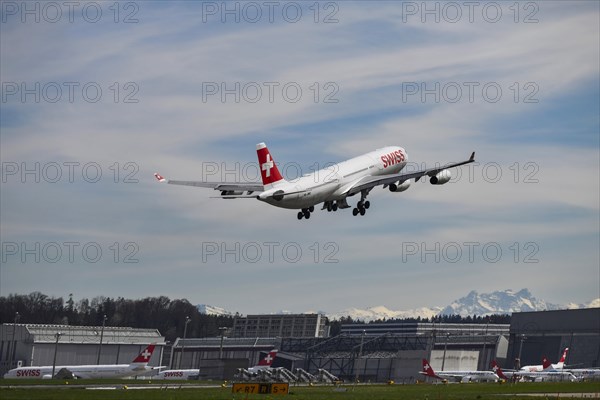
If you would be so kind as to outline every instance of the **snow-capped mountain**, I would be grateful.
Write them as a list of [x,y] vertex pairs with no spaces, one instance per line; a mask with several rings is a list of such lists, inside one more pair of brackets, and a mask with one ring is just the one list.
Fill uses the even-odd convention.
[[214,315],[219,315],[232,316],[235,314],[223,308],[204,304],[198,304],[196,307],[201,314]]
[[498,291],[480,294],[475,291],[471,291],[468,295],[453,302],[441,311],[441,315],[459,315],[463,316],[474,315],[505,314],[510,314],[514,312],[533,311],[554,310],[568,307],[546,302],[543,300],[539,300],[532,296],[528,289],[523,289],[517,292],[510,290]]
[[355,320],[362,320],[366,322],[381,319],[404,318],[430,318],[437,315],[459,315],[463,316],[476,315],[481,316],[493,314],[510,314],[514,312],[533,311],[539,311],[561,309],[591,308],[600,306],[600,299],[596,299],[586,304],[577,304],[559,305],[534,298],[527,288],[517,292],[508,290],[480,294],[476,291],[472,291],[464,297],[454,301],[446,307],[424,307],[410,310],[400,311],[391,310],[383,306],[372,307],[365,309],[351,308],[326,315],[331,319],[338,319],[349,316]]
[[424,318],[430,318],[439,314],[443,308],[439,307],[432,307],[434,308],[423,307],[415,309],[403,311],[397,311],[391,310],[384,306],[378,306],[365,309],[351,308],[334,313],[325,313],[329,319],[338,319],[349,316],[355,320],[361,320],[367,322],[381,319],[410,318],[415,318],[419,317]]

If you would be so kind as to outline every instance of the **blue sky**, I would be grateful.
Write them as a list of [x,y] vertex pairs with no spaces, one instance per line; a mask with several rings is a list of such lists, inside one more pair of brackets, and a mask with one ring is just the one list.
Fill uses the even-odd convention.
[[[478,3],[471,17],[463,3],[430,2],[439,10],[439,23],[416,2],[325,2],[315,3],[277,2],[271,23],[267,6],[260,2],[146,2],[120,2],[117,16],[112,3],[82,3],[69,21],[69,10],[39,9],[39,22],[18,3],[3,3],[1,31],[1,208],[2,264],[0,270],[0,294],[40,291],[53,295],[140,297],[162,295],[215,305],[243,313],[326,310],[383,305],[395,309],[445,305],[469,292],[529,288],[535,296],[556,303],[582,303],[600,297],[599,141],[600,127],[599,6],[597,2],[534,2],[510,3]],[[421,181],[402,194],[376,189],[370,195],[372,206],[365,218],[353,218],[349,212],[315,213],[309,221],[297,221],[293,211],[273,208],[255,201],[211,199],[212,191],[156,184],[154,171],[175,179],[247,179],[256,166],[255,143],[266,141],[276,161],[292,176],[387,145],[405,146],[411,162],[427,165],[462,160],[475,149],[478,163],[455,172],[453,181],[437,188]],[[239,83],[237,94],[207,94],[210,85],[233,89]],[[301,88],[300,96],[281,91],[284,87]],[[256,86],[263,95],[253,102]],[[250,13],[261,7],[261,18]],[[454,17],[457,3],[462,17]]]

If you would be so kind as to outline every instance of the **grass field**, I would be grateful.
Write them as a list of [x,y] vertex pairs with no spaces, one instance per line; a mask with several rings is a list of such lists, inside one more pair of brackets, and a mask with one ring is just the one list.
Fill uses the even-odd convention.
[[[518,394],[535,393],[545,394],[538,399],[567,399],[567,393],[593,393],[592,398],[600,398],[600,382],[590,382],[588,383],[520,383],[515,385],[505,384],[444,384],[396,385],[360,385],[354,388],[350,385],[337,388],[330,386],[298,387],[290,386],[289,400],[403,400],[484,399],[536,399],[532,397],[519,396]],[[0,399],[5,400],[19,399],[34,400],[104,399],[143,400],[189,400],[204,399],[211,400],[276,399],[285,397],[270,395],[256,395],[233,394],[230,386],[223,388],[190,388],[185,384],[169,385],[169,389],[134,389],[145,382],[137,381],[131,384],[122,381],[112,384],[118,390],[92,390],[73,387],[73,382],[66,386],[64,382],[52,382],[57,387],[27,388],[22,386],[35,382],[2,380],[0,384]],[[86,384],[92,385],[101,384],[97,381],[85,381]],[[112,386],[105,381],[102,381],[101,386]],[[127,385],[128,389],[122,389],[123,385]],[[41,381],[35,381],[38,385]]]

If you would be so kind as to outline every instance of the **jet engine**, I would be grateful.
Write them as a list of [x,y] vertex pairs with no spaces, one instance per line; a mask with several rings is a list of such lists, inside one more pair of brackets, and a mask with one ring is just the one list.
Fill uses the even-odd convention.
[[448,169],[444,169],[435,175],[430,178],[430,183],[434,185],[441,185],[447,183],[451,178],[451,173]]
[[388,189],[392,192],[402,192],[406,190],[410,187],[411,183],[410,179],[399,184],[395,183],[390,184]]

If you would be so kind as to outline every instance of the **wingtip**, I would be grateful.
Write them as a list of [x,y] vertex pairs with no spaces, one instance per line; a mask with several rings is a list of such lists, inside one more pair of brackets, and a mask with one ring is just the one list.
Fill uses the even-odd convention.
[[473,151],[469,159],[469,161],[474,161],[475,159],[475,151]]
[[167,180],[159,174],[158,173],[154,173],[155,178],[160,182],[164,182]]

